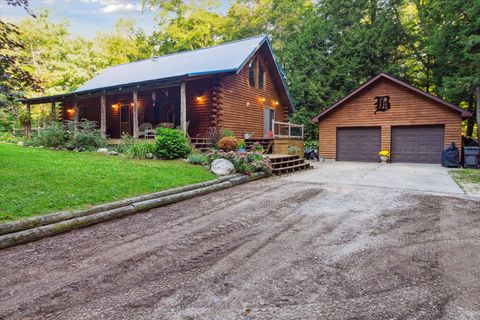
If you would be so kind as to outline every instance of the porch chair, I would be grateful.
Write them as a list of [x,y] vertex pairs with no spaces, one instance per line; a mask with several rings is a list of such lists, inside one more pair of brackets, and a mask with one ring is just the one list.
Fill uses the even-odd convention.
[[[190,139],[191,138],[188,133],[188,132],[190,121],[187,121],[186,124],[186,132],[185,132],[188,139]],[[177,126],[176,129],[180,130],[182,129],[181,126]]]
[[[142,124],[138,127],[138,133],[139,137],[142,137],[147,138],[147,134],[149,136],[151,135],[151,131],[153,128],[152,124],[147,122]],[[150,130],[150,132],[145,132],[148,130]]]

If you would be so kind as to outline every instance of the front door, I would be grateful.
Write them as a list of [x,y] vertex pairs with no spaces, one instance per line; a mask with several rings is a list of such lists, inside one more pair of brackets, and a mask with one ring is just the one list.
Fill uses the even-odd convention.
[[275,118],[275,111],[272,109],[265,108],[264,111],[264,138],[270,138],[270,132],[272,132],[273,131],[272,122]]
[[129,104],[123,104],[121,105],[120,106],[120,117],[119,115],[120,121],[120,135],[122,135],[126,134],[130,135],[130,109]]

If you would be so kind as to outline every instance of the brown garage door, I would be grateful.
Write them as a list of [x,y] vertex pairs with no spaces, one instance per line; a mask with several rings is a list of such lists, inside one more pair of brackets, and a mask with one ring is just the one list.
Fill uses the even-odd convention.
[[392,127],[392,162],[428,163],[441,163],[441,156],[444,146],[444,125],[439,125],[437,126],[408,126]]
[[380,151],[380,141],[381,131],[380,127],[359,127],[355,128],[337,128],[337,141],[336,148],[337,152],[336,157],[338,161],[353,161],[374,162],[378,162],[379,160],[378,152]]

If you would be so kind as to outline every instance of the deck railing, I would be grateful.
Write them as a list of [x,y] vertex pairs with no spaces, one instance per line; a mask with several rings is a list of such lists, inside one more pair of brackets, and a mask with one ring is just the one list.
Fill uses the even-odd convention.
[[294,123],[286,122],[281,122],[273,120],[272,121],[272,133],[274,138],[286,138],[303,139],[304,137],[304,125],[292,124]]

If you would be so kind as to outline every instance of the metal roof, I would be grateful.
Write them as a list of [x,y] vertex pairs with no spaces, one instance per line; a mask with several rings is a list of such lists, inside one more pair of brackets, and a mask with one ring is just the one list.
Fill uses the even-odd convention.
[[207,48],[181,52],[114,66],[107,68],[73,92],[50,96],[25,99],[29,103],[43,103],[71,96],[75,96],[124,87],[142,85],[148,83],[171,81],[179,81],[189,77],[224,73],[238,73],[263,44],[266,44],[274,62],[274,66],[277,72],[275,76],[279,78],[284,91],[285,96],[292,110],[296,111],[287,86],[285,74],[275,57],[270,41],[266,35],[261,35],[253,37],[225,43]]
[[267,37],[264,35],[254,37],[197,50],[188,51],[151,58],[130,63],[113,66],[105,69],[74,92],[80,92],[89,91],[97,89],[142,82],[156,80],[168,79],[180,77],[189,77],[216,73],[237,72],[258,48],[266,41]]

